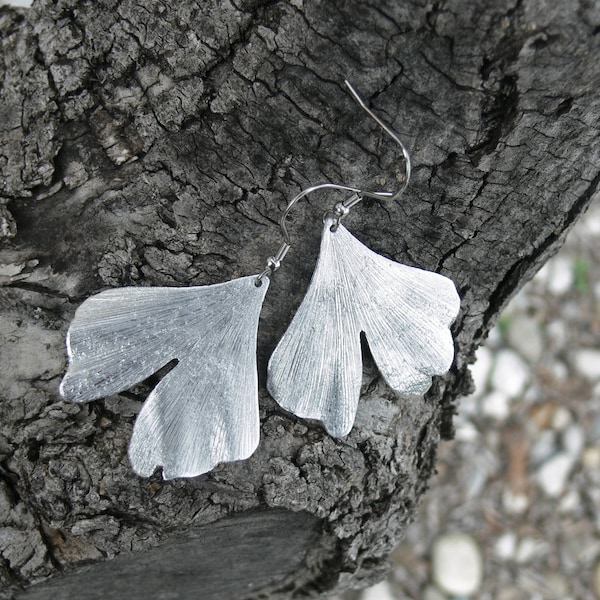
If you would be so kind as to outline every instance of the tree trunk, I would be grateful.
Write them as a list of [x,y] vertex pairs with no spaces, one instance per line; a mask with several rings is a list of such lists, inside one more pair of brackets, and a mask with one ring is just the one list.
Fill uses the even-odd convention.
[[[504,305],[558,247],[597,189],[600,178],[600,78],[598,70],[600,11],[596,3],[473,0],[469,2],[259,0],[166,3],[160,0],[40,0],[30,9],[0,8],[2,94],[0,104],[1,361],[0,598],[203,598],[207,599],[311,597],[376,582],[428,484],[440,439],[451,437],[456,398],[470,390],[469,361]],[[80,406],[63,402],[56,392],[66,364],[64,337],[75,308],[101,288],[128,285],[205,285],[259,272],[280,241],[276,222],[287,200],[306,186],[332,180],[379,189],[393,188],[401,168],[396,149],[366,120],[340,84],[349,78],[384,119],[400,132],[411,151],[415,171],[408,192],[397,205],[365,200],[347,219],[348,227],[370,247],[401,262],[440,272],[456,281],[463,305],[455,325],[456,361],[448,377],[436,379],[426,398],[398,399],[383,382],[365,350],[364,386],[355,427],[346,439],[332,439],[318,424],[301,421],[281,410],[265,391],[266,363],[306,289],[316,259],[323,212],[337,200],[329,193],[298,206],[290,227],[293,249],[273,279],[263,310],[258,342],[261,424],[261,445],[252,457],[189,480],[142,479],[133,474],[125,454],[135,416],[155,379],[115,397]]]

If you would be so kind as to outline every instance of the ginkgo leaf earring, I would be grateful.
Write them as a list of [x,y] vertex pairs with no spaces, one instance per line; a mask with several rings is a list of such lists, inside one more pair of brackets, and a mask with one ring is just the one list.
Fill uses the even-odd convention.
[[450,367],[454,356],[453,341],[449,327],[456,317],[460,306],[460,300],[453,281],[439,274],[399,264],[372,252],[339,223],[363,197],[395,199],[405,190],[410,174],[410,160],[406,150],[396,134],[367,108],[353,89],[349,86],[360,105],[402,148],[406,169],[404,184],[397,193],[355,191],[352,197],[336,206],[333,213],[325,217],[319,259],[308,291],[289,327],[274,351],[268,366],[268,390],[282,407],[300,417],[321,420],[331,435],[341,437],[349,433],[354,423],[362,377],[360,334],[364,333],[377,366],[391,388],[399,393],[422,394],[430,387],[432,375],[445,373]]
[[182,288],[157,287],[108,290],[88,299],[78,309],[66,337],[70,365],[59,389],[64,398],[76,402],[86,402],[122,391],[147,378],[174,359],[179,361],[150,394],[136,420],[128,453],[134,469],[141,476],[150,476],[157,466],[163,466],[163,478],[192,477],[211,470],[218,463],[246,458],[254,452],[259,440],[258,391],[256,361],[256,340],[259,315],[268,286],[268,278],[263,275],[263,285],[256,286],[257,275],[213,285]]

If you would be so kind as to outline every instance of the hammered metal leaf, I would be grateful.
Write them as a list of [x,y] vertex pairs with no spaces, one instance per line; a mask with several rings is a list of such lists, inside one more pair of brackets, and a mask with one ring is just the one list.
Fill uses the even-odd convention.
[[277,402],[285,409],[301,417],[321,420],[331,435],[341,437],[349,433],[354,422],[362,378],[360,335],[364,331],[376,364],[387,382],[397,393],[422,394],[431,386],[431,376],[445,373],[451,366],[454,354],[453,340],[449,328],[459,311],[460,301],[453,281],[439,274],[399,264],[375,253],[360,242],[341,224],[334,233],[331,229],[333,221],[327,219],[324,227],[319,258],[309,289],[293,320],[272,355],[268,369],[268,389]]
[[70,365],[59,389],[64,398],[76,402],[85,402],[120,392],[145,379],[174,359],[179,363],[163,378],[144,403],[134,427],[129,453],[134,470],[142,476],[150,476],[157,466],[163,466],[163,478],[191,477],[207,472],[220,462],[244,459],[252,454],[259,442],[258,389],[256,362],[256,339],[259,315],[269,282],[265,276],[261,287],[255,285],[256,275],[208,286],[179,288],[158,287],[114,289],[92,296],[80,306],[68,331],[67,344]]

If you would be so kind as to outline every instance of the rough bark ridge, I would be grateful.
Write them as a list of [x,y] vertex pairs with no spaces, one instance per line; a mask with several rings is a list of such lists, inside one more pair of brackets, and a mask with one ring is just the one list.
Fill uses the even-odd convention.
[[[0,8],[1,57],[0,146],[1,193],[0,450],[0,598],[170,597],[177,598],[317,597],[327,591],[376,581],[427,485],[440,437],[450,436],[454,400],[469,388],[468,362],[504,304],[553,252],[596,191],[600,177],[599,7],[591,2],[546,3],[538,0],[449,2],[258,0],[165,3],[159,0],[41,0],[26,12]],[[371,247],[403,262],[442,272],[456,280],[464,305],[455,327],[457,357],[453,371],[422,399],[396,399],[367,361],[357,424],[345,440],[333,440],[316,424],[301,422],[279,409],[261,387],[262,442],[251,460],[227,465],[194,480],[163,483],[158,475],[146,481],[132,475],[125,453],[132,425],[149,385],[82,407],[61,402],[56,390],[65,366],[64,334],[75,309],[86,296],[106,286],[207,284],[257,272],[278,243],[275,221],[286,200],[304,186],[327,180],[393,186],[399,170],[397,154],[360,115],[340,83],[347,76],[402,135],[412,152],[415,172],[408,194],[397,206],[365,201],[347,220],[349,228]],[[322,211],[334,201],[328,195],[298,207],[292,227],[294,247],[267,296],[259,338],[259,369],[264,381],[266,361],[307,285],[316,256]]]

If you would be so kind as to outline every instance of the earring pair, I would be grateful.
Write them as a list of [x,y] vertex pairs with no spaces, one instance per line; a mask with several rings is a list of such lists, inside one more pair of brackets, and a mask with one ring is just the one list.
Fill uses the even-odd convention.
[[148,477],[161,465],[164,479],[196,476],[209,471],[218,463],[245,459],[253,453],[259,441],[258,384],[256,360],[257,329],[260,312],[273,272],[278,269],[292,245],[285,221],[295,203],[316,190],[335,189],[351,194],[325,215],[319,258],[305,297],[269,361],[267,390],[282,407],[300,417],[320,420],[331,435],[339,438],[349,434],[355,418],[362,376],[360,334],[364,333],[377,366],[391,388],[399,393],[422,394],[431,386],[431,376],[447,372],[455,355],[449,327],[458,313],[460,301],[453,282],[441,275],[396,263],[370,250],[351,234],[340,222],[365,197],[395,201],[407,187],[411,169],[409,154],[396,133],[367,107],[350,83],[345,82],[359,106],[401,147],[405,168],[404,182],[397,192],[363,190],[342,184],[325,183],[306,188],[290,201],[280,221],[284,241],[274,256],[268,259],[264,272],[213,285],[182,288],[159,287],[110,289],[86,300],[77,310],[67,333],[68,370],[60,385],[60,394],[69,401],[86,402],[123,391],[150,376],[175,359],[179,363],[163,378],[146,399],[134,426],[128,453],[135,472]]

